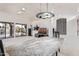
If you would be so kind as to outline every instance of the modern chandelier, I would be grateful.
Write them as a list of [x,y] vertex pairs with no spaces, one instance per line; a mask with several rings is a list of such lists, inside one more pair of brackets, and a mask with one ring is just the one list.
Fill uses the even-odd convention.
[[48,11],[48,3],[46,3],[46,7],[47,11],[45,12],[41,12],[41,2],[40,4],[40,13],[36,14],[36,17],[40,19],[49,19],[55,16],[53,13]]

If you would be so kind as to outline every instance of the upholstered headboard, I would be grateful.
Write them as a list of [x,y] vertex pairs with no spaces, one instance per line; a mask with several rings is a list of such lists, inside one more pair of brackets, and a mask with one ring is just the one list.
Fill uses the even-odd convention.
[[47,34],[48,32],[47,28],[39,28],[38,30],[38,34],[39,33]]

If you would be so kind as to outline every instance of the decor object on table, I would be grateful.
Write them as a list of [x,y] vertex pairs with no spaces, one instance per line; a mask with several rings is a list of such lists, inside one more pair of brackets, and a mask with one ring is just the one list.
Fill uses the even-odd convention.
[[38,30],[39,28],[39,26],[37,24],[34,28],[34,30]]

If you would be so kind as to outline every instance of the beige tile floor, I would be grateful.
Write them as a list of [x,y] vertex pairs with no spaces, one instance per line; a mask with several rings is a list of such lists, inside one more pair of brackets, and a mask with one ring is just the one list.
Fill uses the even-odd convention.
[[62,48],[58,54],[58,56],[79,56],[79,48]]

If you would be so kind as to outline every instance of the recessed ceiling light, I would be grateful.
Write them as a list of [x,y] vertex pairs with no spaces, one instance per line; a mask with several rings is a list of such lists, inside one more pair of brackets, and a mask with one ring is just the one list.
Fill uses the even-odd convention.
[[23,11],[18,11],[18,14],[21,14],[22,12]]
[[22,8],[16,13],[20,14],[25,13],[26,9],[27,8]]
[[27,10],[25,9],[27,8],[22,8],[23,11]]

